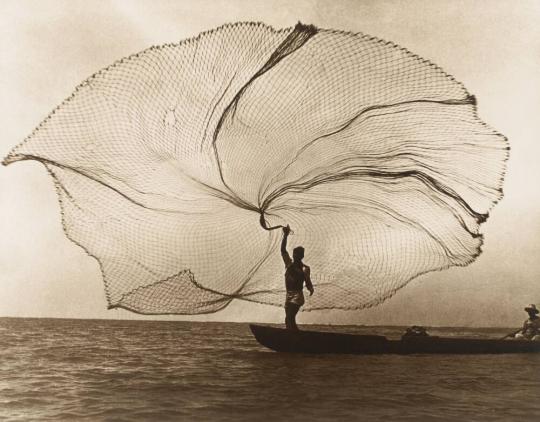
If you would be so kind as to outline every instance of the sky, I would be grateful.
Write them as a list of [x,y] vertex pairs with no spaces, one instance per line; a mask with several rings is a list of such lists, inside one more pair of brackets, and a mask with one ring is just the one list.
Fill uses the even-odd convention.
[[[4,156],[30,133],[49,112],[68,96],[81,81],[120,58],[154,45],[176,42],[229,22],[244,21],[261,21],[277,28],[294,26],[298,21],[320,27],[367,33],[394,42],[435,63],[464,84],[478,99],[479,117],[508,138],[511,148],[504,188],[505,197],[493,210],[489,219],[481,228],[485,241],[482,255],[471,266],[422,275],[379,307],[361,311],[327,311],[303,313],[298,317],[300,323],[392,325],[471,326],[518,326],[525,317],[523,305],[540,302],[540,138],[540,2],[534,1],[290,1],[5,1],[0,2],[0,74],[2,134],[0,138],[0,155]],[[240,321],[281,322],[283,309],[237,301],[220,313],[194,317],[144,317],[121,310],[107,310],[102,280],[97,262],[64,236],[61,226],[59,208],[52,182],[40,162],[24,161],[0,169],[0,316],[27,317],[181,319]]]

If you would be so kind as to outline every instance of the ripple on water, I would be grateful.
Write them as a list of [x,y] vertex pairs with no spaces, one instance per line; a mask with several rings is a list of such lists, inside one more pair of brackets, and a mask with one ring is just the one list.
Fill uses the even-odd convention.
[[[498,420],[503,421],[540,419],[540,355],[473,356],[318,356],[277,354],[262,348],[253,339],[246,324],[212,324],[175,322],[0,319],[6,346],[0,350],[0,419],[5,420],[181,420],[321,420]],[[335,329],[397,336],[402,330],[391,327],[347,327]],[[505,331],[470,330],[478,337],[498,337]],[[452,330],[440,330],[444,336]]]

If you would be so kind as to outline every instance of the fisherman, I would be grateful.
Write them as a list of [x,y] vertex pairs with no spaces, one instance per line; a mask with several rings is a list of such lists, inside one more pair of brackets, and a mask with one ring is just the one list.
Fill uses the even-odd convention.
[[537,309],[535,304],[530,304],[523,309],[528,313],[529,317],[524,323],[522,330],[515,335],[515,339],[527,340],[540,341],[540,323],[539,310]]
[[298,330],[295,318],[300,308],[304,303],[303,287],[305,282],[306,287],[310,293],[310,297],[315,292],[310,277],[310,267],[301,262],[304,257],[304,248],[300,246],[293,249],[293,258],[292,260],[286,249],[287,245],[287,239],[291,230],[288,224],[283,230],[283,237],[281,245],[281,254],[286,267],[285,278],[286,291],[285,312],[286,315],[285,322],[287,329]]

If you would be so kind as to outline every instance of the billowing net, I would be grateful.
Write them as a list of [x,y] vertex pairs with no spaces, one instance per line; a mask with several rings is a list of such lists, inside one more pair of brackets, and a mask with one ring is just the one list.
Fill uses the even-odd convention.
[[303,309],[357,309],[377,305],[421,273],[470,264],[480,252],[482,238],[477,229],[499,197],[507,152],[506,140],[477,118],[474,99],[461,84],[436,66],[395,45],[364,35],[325,30],[303,25],[277,31],[263,24],[230,24],[183,42],[155,47],[121,60],[87,79],[3,162],[31,159],[43,162],[54,179],[60,200],[66,234],[100,262],[109,305],[147,314],[190,314],[214,312],[227,306],[234,298],[281,306],[284,300],[284,268],[279,251],[281,231],[266,228],[289,224],[294,231],[288,246],[304,245],[316,291]]

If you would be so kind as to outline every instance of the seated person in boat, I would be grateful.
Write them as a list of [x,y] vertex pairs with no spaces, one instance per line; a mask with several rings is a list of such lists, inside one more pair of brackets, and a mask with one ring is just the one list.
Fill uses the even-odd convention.
[[529,340],[540,341],[540,323],[539,310],[537,309],[535,304],[531,304],[523,309],[528,313],[529,317],[524,323],[522,330],[515,335],[515,339],[522,339]]
[[285,324],[288,329],[298,330],[295,318],[300,308],[304,303],[303,287],[305,282],[306,287],[312,296],[314,291],[310,276],[310,268],[302,262],[304,255],[304,248],[300,246],[293,249],[293,260],[287,252],[287,239],[291,230],[289,226],[283,228],[283,237],[281,245],[281,254],[286,267],[285,278],[286,293],[285,310],[286,315]]
[[428,337],[429,335],[425,327],[415,325],[406,329],[406,332],[403,334],[402,339],[414,338],[423,337]]

